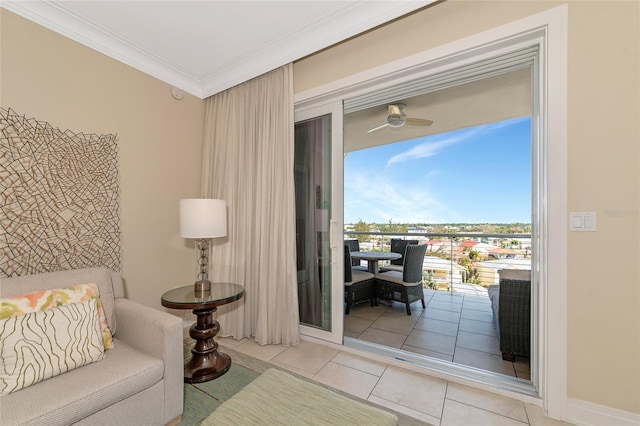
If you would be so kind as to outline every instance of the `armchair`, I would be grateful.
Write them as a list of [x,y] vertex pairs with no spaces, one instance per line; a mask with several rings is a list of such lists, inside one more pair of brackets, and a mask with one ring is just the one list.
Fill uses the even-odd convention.
[[0,397],[0,425],[40,424],[53,425],[84,424],[129,424],[164,425],[179,418],[183,410],[183,363],[182,320],[175,316],[126,299],[121,274],[104,268],[88,268],[66,271],[41,273],[11,278],[3,278],[0,288],[0,297],[6,298],[40,290],[55,289],[77,284],[94,283],[99,290],[100,298],[110,330],[113,335],[114,348],[106,350],[104,359],[64,373]]
[[369,272],[352,269],[352,265],[349,246],[345,243],[344,248],[344,284],[346,303],[345,314],[349,315],[350,307],[358,303],[369,300],[372,307],[375,301],[375,275]]
[[376,275],[377,297],[400,302],[405,304],[407,315],[411,315],[410,303],[420,300],[423,308],[426,308],[424,298],[422,277],[424,257],[427,249],[427,245],[421,245],[409,244],[406,247],[402,272],[396,271],[389,271],[380,273]]
[[380,268],[381,272],[393,271],[397,271],[402,272],[403,268],[404,256],[407,245],[412,244],[416,245],[420,242],[417,240],[391,239],[390,247],[390,251],[392,252],[401,254],[403,257],[390,261],[390,264]]
[[499,285],[489,285],[488,292],[494,313],[494,320],[499,335],[502,358],[507,361],[515,361],[516,356],[530,357],[531,300],[531,270],[516,270],[504,269],[499,272]]
[[[355,239],[344,240],[346,246],[348,246],[350,252],[355,252],[360,251],[359,240]],[[351,258],[352,270],[367,271],[367,266],[362,266],[360,260]]]

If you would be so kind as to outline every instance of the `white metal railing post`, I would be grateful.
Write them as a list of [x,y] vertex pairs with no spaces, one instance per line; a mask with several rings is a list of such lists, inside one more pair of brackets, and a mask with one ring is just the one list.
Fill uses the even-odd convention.
[[453,268],[454,256],[453,243],[454,239],[452,236],[450,239],[450,277],[449,282],[450,280],[449,287],[449,293],[453,294]]

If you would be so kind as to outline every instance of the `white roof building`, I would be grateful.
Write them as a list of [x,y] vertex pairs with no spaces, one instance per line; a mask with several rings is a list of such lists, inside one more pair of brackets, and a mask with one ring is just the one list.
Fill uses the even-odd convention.
[[494,261],[484,261],[476,263],[477,267],[478,275],[482,284],[489,285],[498,284],[499,280],[499,276],[498,272],[503,269],[531,270],[531,258],[501,258]]

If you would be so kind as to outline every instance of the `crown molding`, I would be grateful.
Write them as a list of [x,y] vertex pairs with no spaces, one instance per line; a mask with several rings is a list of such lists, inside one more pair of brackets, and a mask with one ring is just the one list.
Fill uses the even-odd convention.
[[302,30],[287,34],[239,61],[228,64],[219,70],[202,78],[197,77],[176,65],[154,55],[132,42],[122,38],[106,29],[75,14],[61,3],[49,0],[39,1],[26,1],[2,0],[0,6],[27,19],[158,79],[200,98],[205,98],[351,37],[435,2],[436,0],[386,1],[353,1],[329,14],[317,18]]
[[4,0],[0,2],[1,7],[105,55],[194,95],[202,98],[202,85],[200,81],[168,63],[152,55],[140,47],[111,33],[106,29],[98,26],[74,14],[63,6],[48,0],[42,1],[8,1]]

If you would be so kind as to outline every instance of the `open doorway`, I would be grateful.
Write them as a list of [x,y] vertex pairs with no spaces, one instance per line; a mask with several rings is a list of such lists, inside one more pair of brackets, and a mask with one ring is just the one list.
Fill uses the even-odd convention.
[[[532,124],[532,222],[531,333],[531,380],[527,381],[475,368],[395,350],[344,336],[343,345],[357,351],[368,352],[401,364],[407,363],[449,377],[457,377],[504,391],[541,399],[544,408],[560,416],[566,396],[566,279],[566,116],[566,41],[563,30],[566,21],[565,10],[558,8],[547,14],[533,17],[455,42],[443,49],[433,49],[344,80],[318,90],[313,89],[296,96],[296,114],[321,106],[339,104],[347,115],[363,109],[387,104],[416,95],[416,78],[432,88],[423,93],[474,81],[479,76],[472,72],[480,62],[484,62],[484,77],[527,67],[531,68]],[[343,136],[342,132],[334,134],[335,146],[341,149],[332,155],[332,166],[341,170],[344,161]],[[336,325],[345,318],[338,306],[333,312],[332,321]],[[334,128],[342,130],[342,114],[333,116]],[[344,289],[340,282],[334,281],[333,288],[335,296]],[[342,172],[333,181],[340,184],[333,192],[342,191]],[[335,216],[340,234],[344,232],[340,216]],[[502,72],[491,74],[502,66]],[[336,261],[342,271],[342,262]]]
[[[395,97],[387,95],[349,110],[349,102],[345,102],[344,131],[344,238],[357,241],[361,251],[392,252],[393,240],[404,240],[427,245],[422,280],[425,308],[417,301],[411,304],[411,315],[406,315],[404,303],[384,301],[373,307],[366,302],[351,306],[344,320],[344,335],[375,351],[380,347],[402,359],[408,355],[428,358],[506,376],[527,382],[531,382],[531,362],[536,356],[531,350],[531,262],[534,257],[532,239],[534,129],[532,120],[534,109],[532,67],[527,65],[482,76],[480,71],[475,79],[458,84],[450,83],[411,93],[410,89]],[[511,270],[523,271],[528,285],[528,296],[505,307],[508,296],[502,296],[503,315],[518,315],[520,323],[503,320],[502,331],[499,320],[501,274]],[[403,270],[400,261],[390,268],[381,262],[381,271]],[[514,339],[527,344],[514,350],[511,343]]]
[[[345,239],[357,239],[362,251],[391,251],[392,240],[407,240],[428,246],[423,265],[423,283],[426,308],[416,301],[411,305],[412,315],[408,316],[402,303],[380,303],[372,308],[367,302],[353,306],[345,317],[345,336],[411,353],[530,381],[530,350],[510,351],[503,324],[503,355],[500,342],[499,298],[500,270],[531,270],[532,246],[532,130],[531,68],[526,67],[498,75],[446,88],[345,114],[344,161],[345,184],[344,193]],[[531,331],[529,322],[528,329],[517,330],[515,337],[530,341]],[[392,121],[397,111],[401,114],[398,124]],[[401,105],[401,111],[387,105]]]

